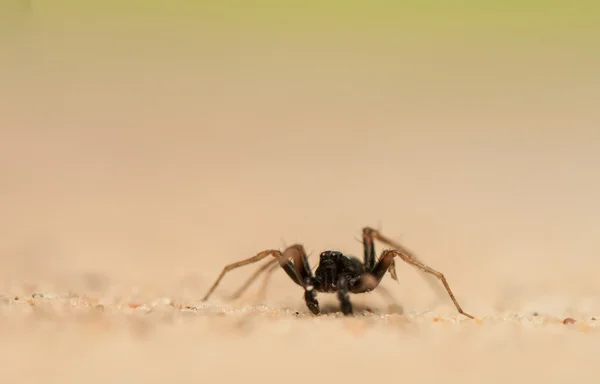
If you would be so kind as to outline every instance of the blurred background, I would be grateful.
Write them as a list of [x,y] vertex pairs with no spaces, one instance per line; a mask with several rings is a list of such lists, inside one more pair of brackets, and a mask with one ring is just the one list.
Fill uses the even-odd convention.
[[[359,1],[148,1],[2,0],[2,47],[0,55],[0,287],[4,293],[32,290],[100,290],[108,285],[200,299],[225,264],[251,256],[264,249],[303,242],[315,264],[321,250],[330,248],[361,256],[360,229],[368,225],[403,243],[428,263],[445,274],[464,308],[481,316],[505,308],[563,313],[572,307],[583,313],[598,313],[598,219],[600,212],[600,30],[598,5],[586,1],[421,2]],[[399,284],[386,277],[384,285],[410,312],[436,309],[455,314],[449,299],[435,295],[412,268],[398,264]],[[267,300],[305,312],[302,293],[282,272],[274,276]],[[213,296],[215,301],[234,291],[256,266],[229,274]]]

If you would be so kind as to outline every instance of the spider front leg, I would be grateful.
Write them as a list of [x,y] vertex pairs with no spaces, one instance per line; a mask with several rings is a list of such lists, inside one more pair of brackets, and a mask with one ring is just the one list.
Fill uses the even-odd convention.
[[316,298],[315,282],[315,278],[310,267],[306,253],[306,252],[303,246],[298,243],[287,248],[283,253],[293,261],[298,278],[304,284],[300,284],[305,288],[304,297],[307,308],[315,315],[319,315],[320,311],[319,303]]
[[310,266],[306,252],[303,246],[299,244],[295,244],[286,249],[285,253],[292,259],[296,269],[298,278],[304,284],[300,284],[305,288],[304,297],[307,308],[315,315],[320,314],[320,309],[319,304],[316,298],[315,282],[316,282]]
[[[261,274],[265,273],[262,284],[259,290],[259,297],[263,297],[265,294],[267,285],[272,274],[279,266],[277,259],[274,259],[258,268],[230,298],[232,300],[238,299]],[[284,250],[283,254],[286,258],[291,259],[291,267],[296,270],[296,265],[301,266],[297,271],[300,276],[300,281],[304,281],[311,273],[310,264],[309,266],[304,247],[300,244],[294,244]]]
[[[235,293],[230,296],[230,300],[235,300],[239,298],[249,287],[262,273],[267,273],[263,280],[266,280],[270,277],[271,273],[281,266],[277,264],[277,260],[275,259],[263,265],[255,271],[253,275],[245,281],[245,282]],[[261,297],[264,293],[261,288]],[[262,284],[266,286],[266,281]]]
[[348,294],[349,290],[349,283],[346,277],[342,276],[338,281],[337,286],[338,290],[337,291],[338,300],[339,300],[342,312],[346,316],[353,315],[353,310],[351,302]]
[[304,296],[306,305],[310,312],[314,314],[315,315],[319,315],[320,313],[320,309],[319,304],[316,298],[316,293],[312,284],[307,284],[305,290]]
[[249,264],[257,262],[269,256],[273,256],[291,279],[297,284],[304,288],[307,274],[310,274],[310,268],[302,247],[297,245],[287,248],[283,253],[278,250],[267,250],[260,252],[254,256],[244,260],[230,264],[224,267],[222,271],[201,301],[206,301],[226,274],[232,270]]
[[416,267],[427,273],[436,277],[441,281],[459,313],[474,320],[473,316],[463,311],[456,299],[444,275],[430,267],[417,260],[411,255],[409,253],[398,250],[387,250],[382,252],[380,259],[373,269],[372,273],[378,283],[383,277],[396,256],[400,258],[407,263]]
[[[282,254],[291,259],[290,264],[297,272],[298,280],[303,282],[303,284],[298,284],[305,288],[304,296],[305,302],[308,308],[313,314],[318,315],[320,312],[319,304],[316,298],[316,292],[314,289],[315,282],[305,249],[301,244],[294,244],[286,249]],[[260,295],[264,295],[268,281],[271,275],[277,267],[277,260],[272,260],[255,271],[253,275],[232,295],[232,299],[238,298],[258,277],[264,271],[265,275],[260,291]]]

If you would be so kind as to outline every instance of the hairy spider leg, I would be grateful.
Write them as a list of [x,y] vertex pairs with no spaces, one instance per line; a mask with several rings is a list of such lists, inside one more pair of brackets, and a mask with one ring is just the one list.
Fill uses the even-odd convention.
[[269,256],[273,256],[279,263],[279,264],[293,281],[300,286],[304,286],[304,283],[299,278],[293,264],[278,250],[265,250],[250,258],[233,263],[226,266],[224,268],[202,300],[202,301],[206,301],[226,274],[232,270],[249,264],[257,262]]
[[338,281],[337,288],[337,294],[341,309],[343,314],[347,316],[353,314],[353,308],[348,294],[349,290],[349,283],[346,277],[342,276]]
[[[375,239],[392,248],[400,251],[410,256],[412,259],[424,263],[417,256],[405,247],[398,243],[381,234],[381,232],[375,229],[366,226],[363,230],[363,237],[366,237],[368,242],[372,244],[374,239]],[[440,298],[445,295],[434,276],[430,275],[425,275],[425,281],[430,287]],[[395,262],[392,261],[388,270],[392,278],[397,281],[398,280],[395,268]],[[373,246],[373,253],[375,252]]]
[[[373,229],[369,227],[365,227],[363,230],[363,238],[364,260],[364,264],[367,271],[372,272],[377,262],[374,241],[375,238],[382,242],[395,248],[402,249],[399,245],[395,244],[390,240],[380,235],[378,231]],[[390,264],[388,270],[392,278],[397,281],[398,280],[394,261]]]
[[[307,277],[312,277],[312,273],[304,248],[301,244],[294,244],[284,250],[283,255],[291,257],[291,260],[288,259],[288,263],[292,268],[296,269],[303,283]],[[277,259],[274,259],[258,268],[230,298],[232,300],[238,299],[261,274],[266,271],[259,293],[259,296],[264,295],[268,281],[271,275],[278,268]],[[296,266],[300,266],[297,270]],[[299,285],[304,286],[304,284],[300,284]]]
[[286,249],[285,253],[291,258],[296,269],[297,276],[303,284],[300,284],[305,288],[304,297],[306,305],[311,312],[316,315],[320,313],[319,303],[316,298],[316,293],[314,289],[314,276],[309,263],[304,247],[300,244],[294,244]]
[[265,277],[263,279],[263,286],[266,285],[265,280],[267,280],[271,273],[276,270],[279,266],[276,259],[274,259],[263,265],[254,272],[245,282],[230,298],[232,300],[238,299],[261,274],[266,271]]
[[472,319],[475,317],[463,311],[455,297],[444,275],[430,267],[415,259],[411,255],[400,250],[384,250],[379,260],[373,269],[372,273],[378,283],[382,279],[395,257],[398,257],[407,263],[416,267],[423,271],[436,277],[442,282],[459,313]]
[[260,286],[258,292],[258,297],[262,299],[263,298],[265,298],[269,281],[273,272],[277,271],[277,265],[273,265],[272,267],[267,270],[263,278]]

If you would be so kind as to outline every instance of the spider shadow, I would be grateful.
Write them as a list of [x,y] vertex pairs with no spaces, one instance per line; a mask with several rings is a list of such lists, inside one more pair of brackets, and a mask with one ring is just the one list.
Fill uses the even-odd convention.
[[[374,314],[375,315],[390,315],[388,314],[403,315],[404,313],[404,308],[399,304],[395,303],[387,305],[387,309],[385,309],[381,306],[374,307],[369,305],[365,303],[357,302],[353,302],[353,311],[355,316],[360,315]],[[334,302],[327,302],[322,304],[320,308],[321,310],[320,315],[342,315],[341,309],[339,304]]]
[[[360,297],[356,296],[352,303],[353,309],[355,315],[369,314],[380,315],[386,315],[390,314],[401,315],[405,314],[404,307],[382,287],[377,287],[377,293],[384,298],[384,303],[376,303],[375,306],[363,301],[368,300],[368,297]],[[323,300],[320,301],[320,312],[319,316],[324,315],[342,315],[340,304],[333,294],[326,298],[322,296]],[[268,301],[264,295],[258,295],[251,298],[247,298],[233,297],[229,296],[225,298],[225,302],[233,302],[244,303],[256,306],[269,306]],[[296,307],[295,312],[299,314],[311,315],[306,307],[302,306]]]
[[[404,307],[393,297],[385,287],[379,286],[372,292],[365,295],[351,295],[352,301],[353,311],[355,315],[359,315],[363,314],[386,315],[392,314],[399,315],[404,315],[405,313]],[[320,303],[321,315],[340,315],[342,314],[339,302],[335,297],[335,294],[328,297]],[[375,293],[377,294],[383,299],[383,303],[369,304],[370,296]]]

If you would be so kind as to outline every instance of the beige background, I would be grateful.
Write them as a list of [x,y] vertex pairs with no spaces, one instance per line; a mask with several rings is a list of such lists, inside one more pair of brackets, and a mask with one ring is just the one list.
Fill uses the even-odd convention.
[[[149,315],[126,315],[117,308],[88,323],[86,317],[43,322],[16,303],[4,303],[3,370],[16,382],[42,378],[47,382],[190,382],[240,380],[295,383],[313,380],[451,382],[565,382],[566,378],[594,380],[598,334],[590,317],[600,316],[598,243],[600,139],[600,57],[587,46],[528,42],[520,44],[415,38],[345,39],[334,36],[284,38],[260,34],[165,32],[160,29],[99,31],[39,22],[3,41],[0,139],[0,290],[7,298],[39,292],[87,294],[108,302],[122,297],[146,303],[163,296],[200,309],[176,315],[166,324]],[[274,276],[262,307],[253,307],[255,288],[236,304],[223,301],[255,267],[228,274],[206,307],[198,301],[225,264],[248,257],[261,250],[303,242],[315,263],[321,250],[333,248],[361,256],[360,229],[369,224],[409,247],[447,277],[464,309],[483,319],[481,324],[457,316],[449,298],[430,289],[417,271],[399,263],[399,284],[388,278],[382,284],[406,310],[406,317],[388,313],[381,295],[353,298],[361,310],[366,304],[377,312],[354,321],[333,314],[316,320],[307,315],[300,290],[280,271]],[[261,312],[241,324],[235,308]],[[589,327],[551,323],[570,315]],[[224,318],[208,315],[217,308],[232,308]],[[534,311],[551,324],[538,324],[530,317]],[[318,297],[335,305],[335,297]],[[299,311],[301,319],[287,313]]]

